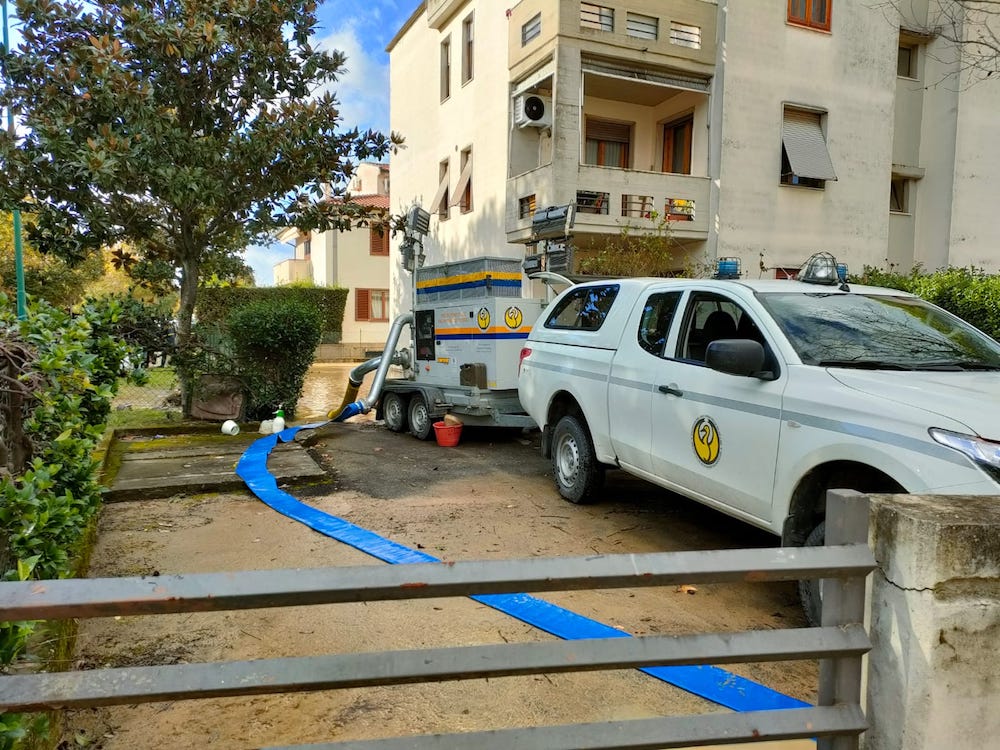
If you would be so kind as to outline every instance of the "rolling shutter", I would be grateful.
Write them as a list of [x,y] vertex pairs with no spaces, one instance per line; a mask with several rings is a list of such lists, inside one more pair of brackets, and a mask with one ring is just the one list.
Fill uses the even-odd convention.
[[822,180],[837,180],[820,123],[820,114],[786,109],[783,116],[782,140],[792,173],[800,177]]

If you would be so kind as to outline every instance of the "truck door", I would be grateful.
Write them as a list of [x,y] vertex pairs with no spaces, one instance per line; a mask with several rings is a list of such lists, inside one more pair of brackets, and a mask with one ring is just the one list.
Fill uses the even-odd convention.
[[609,420],[611,439],[616,456],[625,468],[643,473],[650,471],[651,426],[650,413],[656,387],[650,376],[664,356],[667,339],[682,293],[681,291],[651,291],[643,295],[630,316],[612,363],[608,389]]
[[[659,482],[736,515],[769,521],[779,436],[782,394],[788,374],[780,370],[771,346],[746,307],[722,292],[694,290],[687,297],[670,358],[657,362],[651,407],[652,469]],[[763,343],[768,359],[764,366],[775,374],[775,380],[735,376],[712,370],[704,364],[706,346],[716,339],[753,338]]]

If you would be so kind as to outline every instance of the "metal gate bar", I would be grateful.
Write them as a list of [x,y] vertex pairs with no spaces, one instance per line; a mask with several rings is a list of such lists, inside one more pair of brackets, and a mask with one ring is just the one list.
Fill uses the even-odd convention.
[[867,544],[857,543],[834,547],[751,549],[489,561],[229,572],[138,577],[11,582],[0,584],[0,621],[219,611],[256,608],[478,595],[659,586],[713,582],[771,582],[804,579],[864,576],[874,569],[875,561]]
[[208,611],[313,604],[523,592],[665,585],[709,581],[773,581],[824,577],[823,628],[695,635],[617,638],[187,665],[100,670],[52,674],[0,676],[0,709],[35,710],[52,707],[128,704],[160,700],[413,683],[492,676],[607,669],[655,664],[680,665],[820,658],[820,707],[586,724],[303,746],[344,750],[441,750],[474,747],[478,750],[654,748],[816,737],[818,750],[855,750],[866,722],[860,707],[861,656],[871,647],[863,626],[865,577],[876,565],[867,545],[868,498],[852,491],[829,491],[827,505],[827,547],[804,549],[763,549],[475,562],[224,573],[119,579],[96,579],[0,583],[0,621]]
[[28,711],[59,708],[78,708],[196,698],[208,698],[363,687],[506,676],[632,668],[657,665],[673,666],[712,663],[742,663],[859,656],[871,649],[868,636],[860,624],[841,628],[800,629],[678,636],[656,636],[412,650],[199,664],[105,669],[75,672],[9,676],[0,681],[0,711]]

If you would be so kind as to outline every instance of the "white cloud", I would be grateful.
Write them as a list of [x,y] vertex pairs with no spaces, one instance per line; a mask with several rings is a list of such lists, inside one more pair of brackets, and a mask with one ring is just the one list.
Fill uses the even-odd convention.
[[328,50],[338,50],[346,55],[345,71],[338,81],[329,84],[322,90],[329,90],[335,94],[340,105],[341,123],[346,130],[356,126],[365,129],[370,128],[386,133],[389,126],[389,68],[387,56],[383,52],[370,53],[363,45],[356,20],[351,19],[337,29],[315,41],[317,48]]
[[294,253],[293,248],[288,244],[276,242],[269,245],[252,245],[243,251],[244,258],[253,271],[256,286],[273,286],[274,282],[273,275],[273,266],[282,261],[293,257]]

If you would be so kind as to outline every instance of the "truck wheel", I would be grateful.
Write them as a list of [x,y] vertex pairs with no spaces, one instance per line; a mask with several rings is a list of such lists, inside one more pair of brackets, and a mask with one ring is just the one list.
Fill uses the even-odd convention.
[[[822,600],[821,579],[803,579],[798,582],[800,601],[808,622],[810,626],[816,627],[821,624]],[[803,546],[822,546],[825,542],[825,521],[821,521],[809,534]]]
[[427,404],[425,398],[419,393],[412,396],[409,403],[408,416],[409,428],[412,435],[421,440],[426,440],[430,437],[432,430],[432,425]]
[[594,449],[587,430],[576,415],[569,414],[562,417],[557,424],[553,433],[552,458],[553,473],[560,495],[571,502],[581,504],[593,502],[595,492],[602,485],[603,469],[595,458]]
[[386,427],[393,432],[402,432],[406,430],[407,426],[407,422],[406,405],[399,393],[389,392],[382,399],[382,409]]

